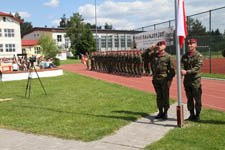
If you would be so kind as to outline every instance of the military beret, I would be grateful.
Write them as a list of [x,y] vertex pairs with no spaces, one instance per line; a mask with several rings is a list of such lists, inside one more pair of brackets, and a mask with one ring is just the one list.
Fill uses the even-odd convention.
[[159,41],[157,44],[158,46],[161,45],[166,45],[166,41]]
[[188,39],[188,43],[197,43],[197,39],[195,39],[191,38],[193,39]]

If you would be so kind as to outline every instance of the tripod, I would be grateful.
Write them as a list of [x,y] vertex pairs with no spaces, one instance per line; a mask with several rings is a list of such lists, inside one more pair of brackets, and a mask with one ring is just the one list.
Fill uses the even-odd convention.
[[28,77],[27,84],[26,88],[25,97],[27,97],[27,91],[29,87],[29,93],[28,98],[30,98],[31,86],[32,75],[33,69],[35,71],[41,85],[43,90],[44,90],[45,95],[47,95],[47,94],[43,85],[38,74],[36,69],[34,65],[33,64],[32,62],[31,64],[31,68],[30,66]]

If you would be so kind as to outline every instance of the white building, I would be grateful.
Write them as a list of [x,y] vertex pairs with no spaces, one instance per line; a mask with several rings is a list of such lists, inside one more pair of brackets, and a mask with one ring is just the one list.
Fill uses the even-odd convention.
[[0,58],[11,58],[14,56],[12,55],[20,54],[22,53],[21,42],[20,24],[22,21],[9,14],[1,12],[0,13]]
[[[128,50],[132,50],[136,49],[136,48],[134,44],[134,36],[139,33],[140,33],[140,31],[124,30],[106,30],[100,29],[102,30],[97,30],[97,49],[100,51],[115,51]],[[95,32],[93,29],[93,32],[95,38],[96,40],[96,33],[94,33]]]
[[48,28],[36,27],[34,28],[23,35],[22,39],[25,40],[40,40],[41,35],[46,35],[51,37],[61,49],[62,50],[70,51],[69,50],[70,46],[70,42],[69,38],[66,38],[65,36],[66,32],[65,29],[59,28]]
[[[140,33],[140,31],[120,30],[107,30],[99,29],[101,30],[97,30],[97,46],[99,51],[109,51],[130,50],[135,49],[133,45],[133,38],[135,34]],[[65,37],[66,31],[64,28],[50,28],[36,27],[31,30],[23,35],[23,40],[40,40],[40,36],[43,34],[45,35],[49,35],[53,39],[55,40],[57,45],[63,50],[69,51],[70,45],[70,39]],[[94,29],[93,34],[96,39],[96,34]]]

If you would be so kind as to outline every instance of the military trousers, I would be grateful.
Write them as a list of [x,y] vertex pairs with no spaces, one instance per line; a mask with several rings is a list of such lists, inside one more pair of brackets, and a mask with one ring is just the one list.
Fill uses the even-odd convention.
[[152,80],[153,85],[156,93],[157,95],[156,102],[157,100],[157,105],[158,109],[169,109],[170,105],[169,104],[169,94],[168,79],[166,78],[162,78],[164,79],[156,80]]
[[150,67],[149,63],[145,62],[144,63],[144,68],[145,74],[150,74]]
[[200,113],[201,112],[202,104],[201,100],[202,90],[201,83],[201,79],[199,79],[201,78],[197,79],[193,81],[184,80],[184,84],[187,100],[188,98],[187,106],[189,111],[193,111],[195,107],[197,113]]

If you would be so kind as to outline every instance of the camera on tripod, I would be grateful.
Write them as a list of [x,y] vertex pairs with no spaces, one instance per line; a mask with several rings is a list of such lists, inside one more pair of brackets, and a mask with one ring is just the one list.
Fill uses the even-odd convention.
[[36,62],[36,56],[31,56],[29,59],[29,61],[31,65],[32,68],[34,65],[35,60]]
[[46,96],[47,94],[45,90],[44,86],[41,81],[36,69],[34,65],[34,63],[36,60],[36,56],[31,56],[29,59],[30,66],[29,70],[30,69],[29,71],[27,83],[25,95],[26,98],[27,94],[27,90],[29,90],[29,93],[28,98],[30,98],[31,86],[31,82],[33,69],[35,71],[41,85],[45,93]]

